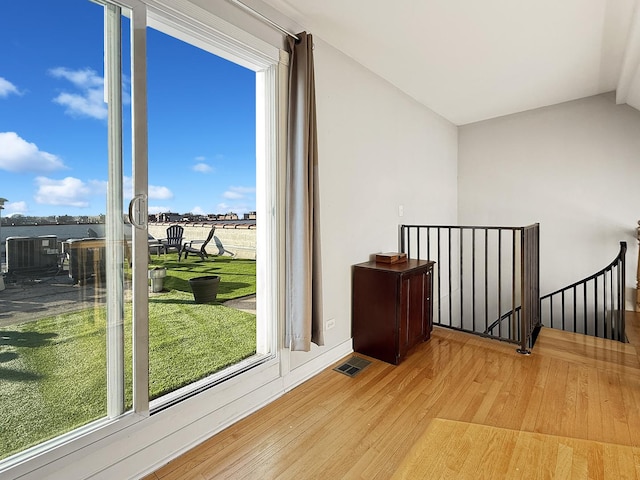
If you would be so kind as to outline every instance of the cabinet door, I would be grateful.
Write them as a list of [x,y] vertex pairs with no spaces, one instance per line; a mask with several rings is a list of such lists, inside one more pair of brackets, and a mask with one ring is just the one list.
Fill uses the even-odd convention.
[[397,300],[399,296],[398,281],[398,275],[392,272],[386,272],[368,268],[360,268],[356,267],[353,271],[352,304],[352,326],[354,350],[360,353],[394,364],[398,362],[396,317],[397,313]]
[[432,284],[433,280],[432,273],[432,269],[429,269],[425,272],[423,285],[424,291],[423,295],[424,301],[424,324],[425,332],[424,339],[426,340],[430,338],[430,335],[433,328],[433,323],[432,298],[431,300],[432,292]]
[[426,269],[402,276],[402,290],[399,315],[400,319],[399,326],[399,350],[400,358],[404,358],[408,349],[425,340],[427,333],[428,319],[427,314],[425,297],[427,280]]

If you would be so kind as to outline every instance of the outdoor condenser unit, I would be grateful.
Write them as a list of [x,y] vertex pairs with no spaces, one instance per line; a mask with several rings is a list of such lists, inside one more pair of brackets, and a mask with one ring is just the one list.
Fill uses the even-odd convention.
[[66,242],[69,259],[69,277],[76,283],[82,282],[92,277],[100,279],[106,278],[106,257],[105,240],[100,238],[87,238],[83,239],[70,240]]
[[55,274],[58,269],[58,263],[59,251],[57,247],[57,236],[41,236],[39,237],[8,237],[6,240],[6,266],[8,275],[16,274],[19,275],[32,275]]

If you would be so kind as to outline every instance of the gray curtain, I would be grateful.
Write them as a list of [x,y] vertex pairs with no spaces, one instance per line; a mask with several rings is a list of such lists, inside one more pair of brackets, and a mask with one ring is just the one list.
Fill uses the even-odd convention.
[[297,35],[299,40],[289,38],[290,67],[289,78],[288,140],[287,149],[286,240],[286,346],[295,351],[310,351],[312,342],[323,346],[322,289],[319,222],[318,169],[313,42],[312,35],[303,32]]

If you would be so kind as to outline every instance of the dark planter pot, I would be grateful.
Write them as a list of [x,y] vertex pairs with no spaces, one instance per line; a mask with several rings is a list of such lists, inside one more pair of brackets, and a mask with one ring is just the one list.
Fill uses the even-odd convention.
[[190,279],[188,280],[194,296],[195,302],[200,304],[205,303],[210,303],[215,302],[217,295],[220,278],[219,276],[204,276]]

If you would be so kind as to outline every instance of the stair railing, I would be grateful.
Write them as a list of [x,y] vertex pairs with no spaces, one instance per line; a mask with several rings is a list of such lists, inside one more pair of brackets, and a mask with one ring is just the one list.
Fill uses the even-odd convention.
[[[429,259],[435,261],[433,298],[434,312],[434,324],[483,336],[487,336],[518,344],[520,353],[529,353],[534,333],[539,326],[539,224],[526,227],[448,226],[444,225],[400,225],[400,251],[406,253],[409,258]],[[504,308],[508,309],[508,321],[499,322],[490,330],[490,325],[503,316]]]
[[625,258],[627,247],[626,242],[620,242],[620,250],[615,259],[608,265],[598,272],[568,286],[541,297],[541,318],[543,326],[579,333],[626,342],[625,327]]

